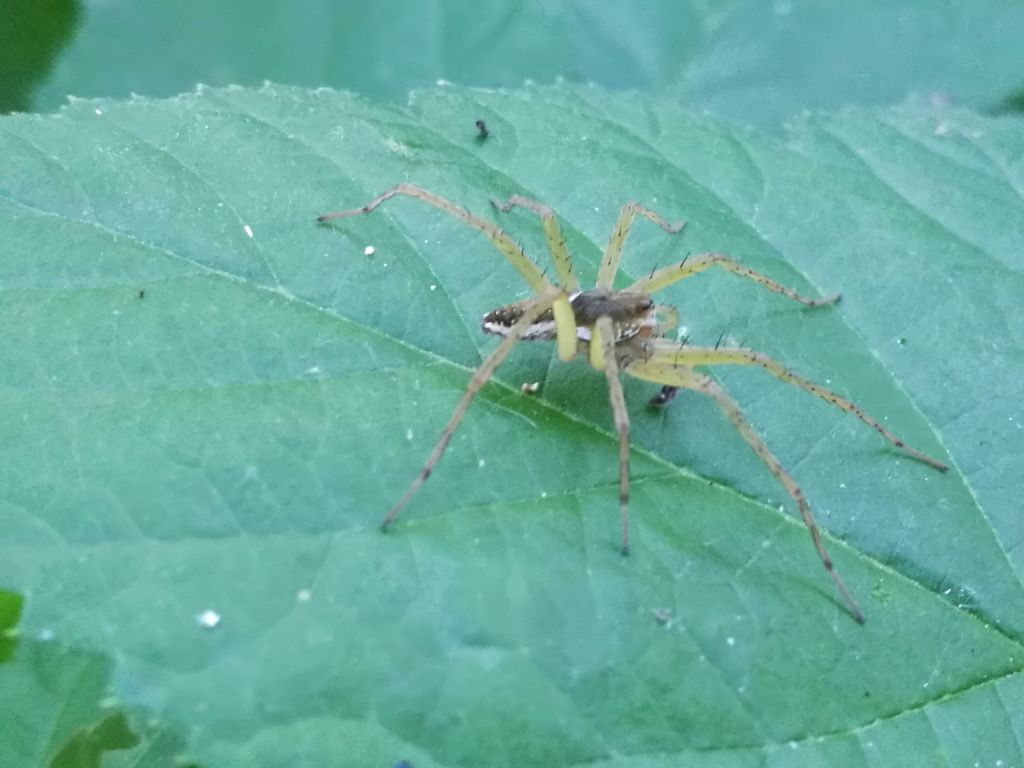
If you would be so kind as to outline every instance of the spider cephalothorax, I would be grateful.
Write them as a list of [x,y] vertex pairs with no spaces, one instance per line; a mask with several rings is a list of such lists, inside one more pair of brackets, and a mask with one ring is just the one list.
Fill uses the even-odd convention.
[[664,337],[677,326],[676,311],[651,299],[653,293],[711,267],[724,269],[805,306],[814,307],[833,304],[839,296],[809,299],[719,253],[697,254],[651,273],[618,292],[612,286],[625,240],[636,215],[647,219],[673,235],[683,227],[670,225],[656,213],[631,202],[623,206],[601,260],[594,289],[580,290],[560,229],[550,208],[518,195],[494,206],[504,212],[516,206],[532,211],[541,219],[556,277],[554,285],[511,239],[493,224],[432,193],[409,184],[399,184],[361,207],[320,216],[321,221],[367,213],[397,194],[414,198],[437,208],[485,234],[526,282],[534,297],[494,309],[483,318],[481,330],[503,338],[475,372],[423,467],[403,496],[390,509],[380,526],[385,530],[416,491],[422,486],[437,463],[476,393],[484,386],[518,340],[555,340],[559,358],[566,361],[585,353],[591,366],[605,373],[619,445],[619,495],[623,554],[628,553],[629,455],[629,422],[619,372],[663,386],[651,403],[666,405],[680,387],[708,395],[794,501],[817,552],[853,617],[862,623],[863,613],[833,567],[802,491],[743,416],[733,399],[709,376],[696,368],[719,365],[755,365],[782,381],[795,386],[858,418],[908,455],[942,471],[946,465],[911,448],[850,401],[794,373],[767,356],[750,349],[693,346]]

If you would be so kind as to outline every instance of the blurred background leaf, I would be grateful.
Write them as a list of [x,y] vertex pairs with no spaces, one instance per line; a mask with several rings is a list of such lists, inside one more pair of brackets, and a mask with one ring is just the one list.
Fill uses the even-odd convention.
[[[26,755],[52,755],[112,733],[112,766],[155,756],[214,766],[331,765],[497,766],[642,765],[948,765],[1011,763],[1019,747],[1024,590],[1019,503],[1024,365],[1021,125],[925,103],[847,111],[795,121],[780,142],[657,99],[571,86],[510,91],[433,88],[393,107],[336,92],[270,86],[260,89],[207,89],[175,99],[79,102],[55,115],[0,120],[0,512],[0,582],[26,597],[18,644],[0,669],[3,695],[37,713],[72,712],[62,729],[25,729]],[[644,408],[651,386],[626,383],[634,429],[633,556],[618,556],[614,442],[603,379],[579,363],[554,365],[548,345],[523,345],[475,404],[434,476],[389,537],[375,530],[381,514],[412,477],[491,340],[477,332],[482,311],[521,296],[525,288],[480,235],[410,201],[395,201],[372,216],[318,228],[315,214],[360,203],[400,179],[412,179],[488,216],[488,197],[520,191],[556,206],[582,278],[590,281],[619,204],[632,197],[689,226],[676,238],[638,224],[624,255],[624,281],[692,251],[720,249],[806,293],[844,292],[836,307],[807,312],[726,274],[707,274],[666,291],[696,343],[731,336],[852,397],[913,444],[952,463],[946,476],[898,456],[861,424],[756,371],[723,371],[719,376],[811,498],[839,567],[869,615],[862,628],[846,615],[782,491],[708,401],[685,394],[663,412]],[[90,686],[49,685],[64,651],[89,656]],[[545,252],[535,219],[518,212],[499,219],[534,255]],[[540,381],[536,398],[519,393],[522,381]],[[491,136],[479,142],[474,121],[483,118]]]
[[[79,22],[79,4],[74,0],[4,0],[0,10],[0,112],[27,111],[40,102],[35,96],[51,74],[51,68],[76,30]],[[56,103],[64,102],[62,97]]]
[[[886,0],[799,2],[795,0],[653,0],[642,3],[601,0],[503,0],[496,2],[397,0],[385,3],[323,0],[298,0],[284,4],[265,0],[200,1],[112,0],[84,2],[81,14],[69,14],[69,2],[55,15],[47,3],[12,0],[21,15],[54,20],[43,26],[5,18],[5,36],[22,44],[0,47],[0,72],[32,69],[35,109],[51,110],[73,96],[168,96],[192,89],[196,83],[258,85],[267,80],[310,86],[330,85],[404,103],[406,91],[444,79],[467,85],[518,86],[527,78],[546,83],[558,78],[614,88],[653,91],[684,104],[763,126],[774,126],[801,110],[853,104],[896,104],[914,93],[988,110],[1000,106],[1024,83],[1024,49],[1019,40],[1024,24],[1024,6],[1002,0],[940,0],[928,3],[891,3]],[[57,36],[50,26],[77,20],[76,34],[49,74],[36,52],[50,51]],[[7,102],[24,109],[24,98]]]

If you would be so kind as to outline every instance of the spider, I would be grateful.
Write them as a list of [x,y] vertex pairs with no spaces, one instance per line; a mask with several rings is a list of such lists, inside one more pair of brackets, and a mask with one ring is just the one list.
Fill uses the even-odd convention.
[[600,262],[595,287],[581,290],[553,210],[538,202],[515,194],[504,202],[491,199],[492,205],[504,213],[517,206],[537,215],[543,228],[556,279],[554,284],[501,229],[441,197],[404,182],[382,193],[361,207],[318,216],[319,223],[370,212],[394,196],[406,196],[436,208],[484,234],[518,272],[534,295],[530,298],[496,308],[483,316],[482,331],[502,338],[476,371],[416,478],[384,517],[380,528],[385,531],[414,494],[423,486],[441,457],[475,395],[485,385],[518,341],[555,340],[558,357],[567,362],[582,354],[606,378],[615,429],[618,436],[619,499],[622,554],[629,552],[629,419],[620,378],[621,373],[662,385],[661,392],[650,401],[653,406],[667,404],[681,387],[710,397],[795,503],[818,556],[853,618],[863,624],[864,614],[833,566],[802,490],[746,420],[735,402],[714,379],[696,369],[716,365],[758,366],[785,383],[793,385],[858,418],[907,455],[943,472],[948,466],[912,448],[852,402],[792,372],[768,356],[751,349],[694,346],[665,338],[679,324],[676,311],[651,299],[657,291],[715,266],[808,307],[832,305],[839,295],[811,300],[720,253],[705,252],[654,271],[620,291],[612,288],[624,244],[635,217],[643,217],[673,236],[685,225],[671,225],[655,212],[629,201],[622,207]]

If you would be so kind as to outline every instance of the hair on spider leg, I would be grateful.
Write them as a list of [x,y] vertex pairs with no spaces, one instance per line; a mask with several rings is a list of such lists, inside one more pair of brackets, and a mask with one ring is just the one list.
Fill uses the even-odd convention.
[[715,352],[719,349],[724,338],[726,334],[727,328],[723,328],[723,329],[715,343],[714,348]]

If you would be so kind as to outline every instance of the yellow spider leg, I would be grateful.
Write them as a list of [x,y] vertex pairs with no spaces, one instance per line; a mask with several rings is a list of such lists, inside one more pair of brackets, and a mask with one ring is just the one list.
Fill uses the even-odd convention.
[[685,226],[685,222],[673,226],[658,214],[631,201],[625,204],[622,208],[606,247],[599,268],[596,284],[597,288],[611,289],[614,278],[618,268],[621,256],[621,252],[634,218],[639,215],[656,224],[669,234],[676,234]]
[[[855,404],[823,387],[790,371],[768,356],[750,349],[740,348],[731,349],[682,346],[663,340],[655,340],[649,347],[654,350],[648,361],[656,365],[683,366],[721,365],[725,364],[758,366],[782,381],[797,387],[854,416],[875,430],[893,445],[909,456],[941,471],[948,470],[947,465],[910,447]],[[637,363],[640,368],[644,363]]]
[[495,349],[474,372],[462,397],[454,409],[439,438],[418,475],[401,498],[390,509],[381,524],[381,530],[386,530],[404,506],[426,481],[445,450],[471,402],[477,393],[486,383],[528,327],[560,297],[564,296],[561,290],[552,287],[534,302],[513,325]]
[[577,353],[577,337],[575,315],[568,297],[564,292],[560,292],[552,306],[556,329],[556,346],[559,359],[566,362],[573,360]]
[[508,212],[515,206],[522,207],[536,214],[541,220],[548,248],[559,283],[568,293],[573,293],[579,290],[579,284],[571,265],[571,260],[566,247],[565,240],[552,210],[547,206],[528,198],[518,195],[513,195],[504,203],[492,198],[491,202],[494,207],[503,212]]
[[626,372],[641,379],[675,387],[682,387],[697,391],[712,398],[731,424],[766,466],[775,478],[796,503],[801,516],[823,565],[833,581],[854,619],[859,623],[864,623],[864,616],[856,602],[835,569],[824,545],[821,536],[810,509],[798,484],[785,470],[746,420],[737,405],[726,392],[709,377],[684,366],[676,367],[668,362],[649,362],[629,366]]
[[408,183],[402,183],[385,191],[362,207],[325,214],[318,217],[318,222],[326,222],[334,219],[370,213],[382,203],[397,195],[402,195],[417,199],[445,212],[466,224],[483,232],[519,273],[536,296],[542,296],[552,287],[541,271],[509,237],[492,223],[479,218],[441,197]]
[[588,347],[588,364],[593,368],[597,370],[604,370],[605,366],[605,346],[602,333],[594,326],[591,331],[591,336]]
[[[397,195],[404,195],[421,201],[434,207],[483,232],[519,273],[536,296],[545,295],[552,287],[541,271],[507,235],[493,224],[473,215],[442,197],[411,184],[402,183],[385,191],[362,207],[325,214],[318,217],[318,222],[326,222],[334,219],[370,213],[385,201]],[[574,315],[567,297],[559,295],[554,302],[554,312],[556,324],[558,357],[565,361],[573,359],[576,353],[577,343]]]
[[753,281],[766,289],[783,295],[804,305],[813,307],[830,304],[839,300],[840,296],[837,294],[819,299],[810,299],[794,292],[756,271],[746,267],[723,255],[714,253],[707,253],[685,258],[682,262],[657,270],[646,277],[638,279],[626,291],[641,291],[650,294],[662,289],[678,281],[685,279],[713,266],[717,266],[742,277]]
[[603,368],[608,386],[615,427],[619,438],[619,497],[621,528],[621,553],[626,556],[629,551],[628,520],[629,490],[629,418],[619,373],[615,347],[615,329],[611,318],[606,316],[598,319],[593,330],[592,338],[600,338]]

